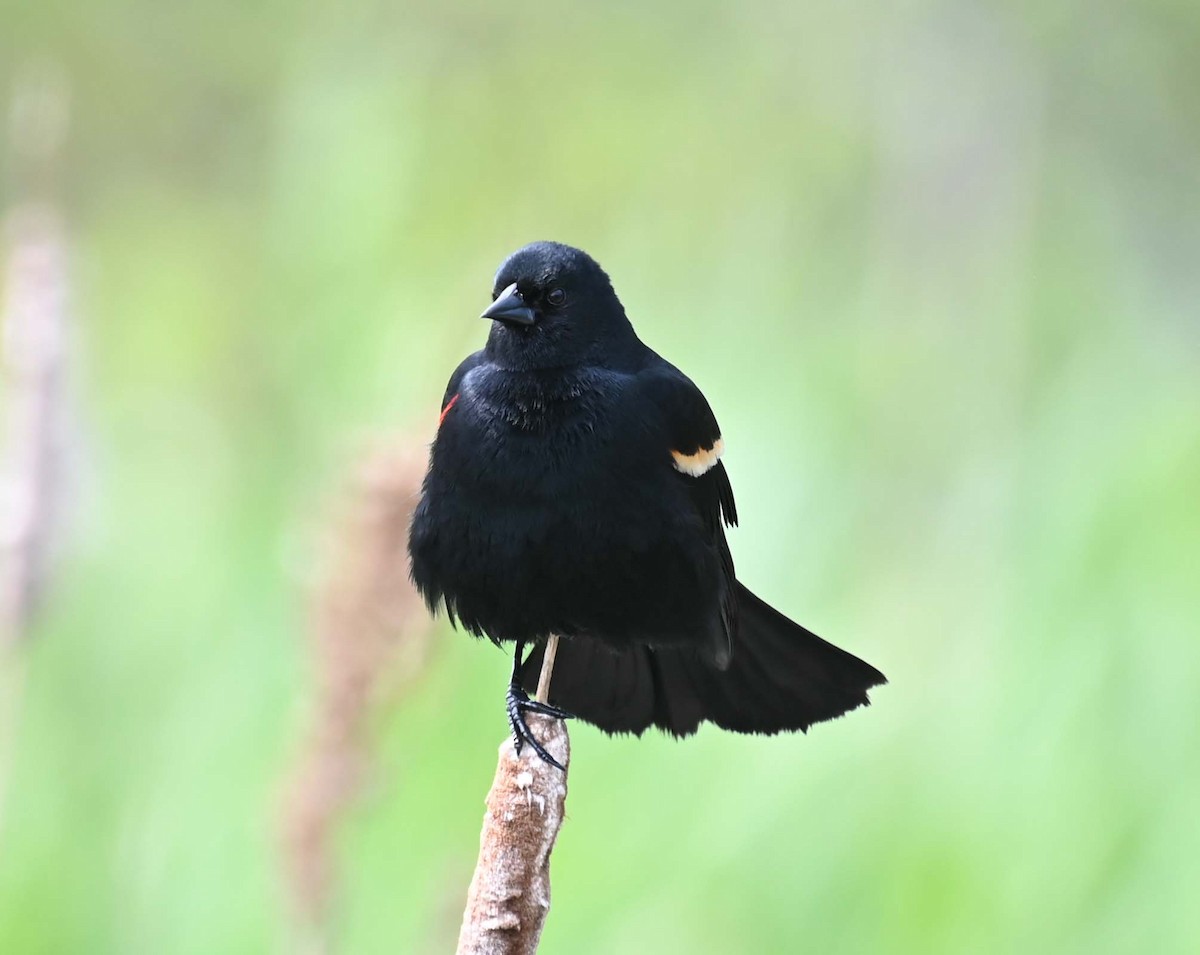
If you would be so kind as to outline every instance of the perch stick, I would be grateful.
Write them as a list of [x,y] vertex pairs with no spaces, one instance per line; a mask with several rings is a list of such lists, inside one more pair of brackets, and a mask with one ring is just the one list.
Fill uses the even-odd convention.
[[[566,772],[547,764],[527,745],[518,757],[512,739],[508,739],[500,746],[498,767],[487,800],[477,865],[471,882],[456,951],[458,955],[535,955],[550,903],[549,858],[563,821],[566,792]],[[565,767],[569,767],[569,739],[564,721],[528,713],[527,722],[545,747]],[[536,699],[546,703],[559,637],[551,635],[545,648]]]
[[542,666],[540,671],[538,684],[535,697],[538,702],[549,703],[549,693],[551,680],[559,642],[559,636],[555,634],[549,637],[545,648]]

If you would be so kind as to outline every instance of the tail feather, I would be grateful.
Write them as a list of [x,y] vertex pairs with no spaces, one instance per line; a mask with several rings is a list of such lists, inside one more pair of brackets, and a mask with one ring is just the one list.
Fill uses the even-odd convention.
[[[869,702],[868,689],[887,682],[883,674],[866,662],[824,640],[788,618],[738,584],[738,632],[733,669],[738,669],[738,656],[741,660],[742,687],[735,693],[721,693],[719,673],[713,688],[721,703],[711,720],[724,728],[743,732],[772,733],[784,730],[806,730],[811,725],[840,716]],[[740,695],[747,690],[757,703],[752,708],[744,705]]]
[[[631,733],[639,735],[655,722],[656,687],[646,648],[637,646],[619,653],[597,641],[578,639],[564,639],[559,643],[551,684],[550,701],[578,717],[611,733]],[[539,644],[525,660],[521,676],[522,684],[531,694],[536,689],[542,664],[544,645]]]
[[[738,631],[729,668],[718,672],[694,648],[632,646],[618,651],[598,641],[571,638],[560,643],[551,688],[551,702],[608,732],[642,734],[651,724],[680,737],[692,734],[704,719],[731,731],[766,734],[803,729],[870,703],[866,690],[886,682],[884,675],[861,659],[823,640],[778,612],[738,584]],[[540,647],[525,663],[521,681],[530,691],[535,687],[543,658]]]

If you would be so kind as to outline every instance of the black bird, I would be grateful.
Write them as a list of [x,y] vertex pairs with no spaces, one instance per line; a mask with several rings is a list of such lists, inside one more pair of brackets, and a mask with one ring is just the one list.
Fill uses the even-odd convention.
[[[651,724],[682,738],[705,720],[732,731],[769,734],[808,727],[869,703],[867,688],[886,682],[880,671],[786,618],[737,582],[723,526],[738,520],[717,421],[702,393],[686,376],[639,340],[604,270],[584,252],[565,245],[538,241],[509,256],[496,273],[492,303],[481,316],[493,321],[486,346],[463,361],[450,378],[409,542],[413,580],[434,612],[443,603],[449,616],[475,635],[516,644],[507,708],[517,744],[527,740],[543,758],[554,763],[525,725],[524,711],[576,716],[610,733],[643,733]],[[561,635],[548,706],[532,701],[546,637]]]

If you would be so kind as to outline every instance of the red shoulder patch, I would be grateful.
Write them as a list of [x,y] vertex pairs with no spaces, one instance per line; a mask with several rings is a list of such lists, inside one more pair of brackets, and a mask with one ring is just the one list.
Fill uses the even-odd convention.
[[458,401],[461,393],[455,393],[453,396],[442,410],[439,419],[439,429],[449,413]]

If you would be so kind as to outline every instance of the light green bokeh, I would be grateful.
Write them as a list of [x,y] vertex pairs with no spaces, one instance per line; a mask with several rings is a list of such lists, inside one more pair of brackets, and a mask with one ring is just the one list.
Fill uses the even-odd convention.
[[[577,727],[568,818],[557,852],[545,952],[1195,953],[1200,944],[1200,332],[1200,6],[1176,1],[1101,7],[1077,4],[487,4],[42,2],[0,1],[0,91],[39,57],[63,69],[73,110],[60,193],[71,230],[83,464],[71,543],[28,659],[24,709],[0,833],[0,953],[285,952],[292,946],[277,854],[278,794],[306,716],[303,579],[317,559],[317,522],[364,432],[397,429],[430,435],[447,374],[485,335],[477,316],[499,259],[523,242],[548,237],[583,245],[606,265],[642,337],[696,379],[720,416],[743,525],[731,537],[741,576],[776,605],[888,673],[873,707],[800,737],[613,740]],[[342,829],[336,936],[344,953],[449,951],[503,723],[504,656],[446,629],[430,676],[378,729],[376,776]]]

